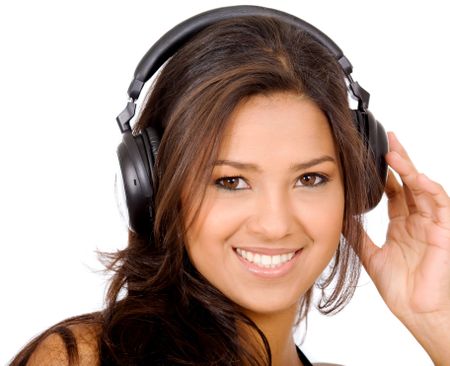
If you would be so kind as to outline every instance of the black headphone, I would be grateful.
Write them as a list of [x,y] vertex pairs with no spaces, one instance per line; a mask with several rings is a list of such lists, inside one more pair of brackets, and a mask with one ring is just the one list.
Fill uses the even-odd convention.
[[[271,17],[294,26],[307,33],[326,48],[335,58],[343,70],[348,81],[348,88],[351,96],[357,100],[358,108],[352,111],[355,123],[375,163],[379,180],[385,185],[387,174],[387,165],[383,157],[388,151],[388,141],[384,128],[373,116],[368,109],[370,94],[351,78],[352,66],[341,50],[330,38],[313,26],[294,16],[277,10],[255,6],[232,6],[212,10],[197,15],[177,25],[160,38],[149,50],[142,59],[135,70],[134,77],[128,89],[129,100],[125,108],[116,119],[123,135],[122,141],[118,147],[117,151],[120,167],[120,172],[116,179],[116,192],[121,191],[122,205],[119,201],[119,207],[131,230],[140,234],[147,234],[151,232],[153,216],[153,192],[154,166],[158,151],[160,137],[155,129],[148,127],[139,134],[133,135],[129,122],[135,113],[137,100],[144,85],[160,67],[171,56],[194,36],[205,28],[220,21],[242,16],[258,16]],[[376,206],[381,199],[382,192],[369,204],[368,211]]]

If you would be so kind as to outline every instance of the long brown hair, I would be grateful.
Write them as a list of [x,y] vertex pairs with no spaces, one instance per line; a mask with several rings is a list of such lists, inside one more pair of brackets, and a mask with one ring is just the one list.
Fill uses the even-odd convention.
[[[352,296],[360,273],[360,264],[357,256],[362,239],[361,216],[371,190],[380,188],[371,162],[367,158],[361,139],[352,123],[343,72],[331,54],[307,34],[293,27],[270,18],[248,16],[221,22],[209,27],[195,36],[167,62],[152,86],[135,128],[137,133],[150,125],[163,133],[156,165],[155,196],[155,218],[152,237],[142,237],[130,232],[127,249],[104,256],[108,269],[114,273],[107,295],[106,310],[79,319],[101,324],[102,329],[99,338],[100,361],[102,365],[241,365],[267,365],[271,362],[270,350],[266,338],[253,322],[240,311],[238,307],[209,283],[190,263],[184,244],[188,212],[198,212],[229,117],[240,101],[253,95],[280,92],[292,92],[307,96],[318,105],[328,118],[339,155],[345,192],[345,210],[341,241],[328,271],[315,283],[322,292],[317,308],[324,314],[340,311]],[[312,302],[313,287],[300,300],[299,320],[305,319]],[[23,351],[21,360],[26,362],[29,353]],[[13,365],[22,365],[18,357]],[[36,345],[29,344],[28,351]],[[333,282],[333,290],[327,290]]]

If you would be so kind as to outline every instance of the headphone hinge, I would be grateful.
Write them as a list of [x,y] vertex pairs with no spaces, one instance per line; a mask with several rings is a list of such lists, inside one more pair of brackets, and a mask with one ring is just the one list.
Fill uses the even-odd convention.
[[344,73],[349,77],[353,70],[353,67],[349,60],[348,60],[346,56],[342,55],[342,57],[341,57],[337,60],[341,67],[344,71]]
[[131,130],[130,124],[130,120],[131,120],[135,113],[136,108],[136,104],[134,99],[130,98],[125,108],[116,118],[116,120],[122,133]]
[[363,110],[367,110],[369,105],[370,93],[366,91],[363,87],[360,86],[358,82],[354,81],[353,80],[350,75],[348,77],[350,90],[355,98],[357,99],[358,103],[358,109]]

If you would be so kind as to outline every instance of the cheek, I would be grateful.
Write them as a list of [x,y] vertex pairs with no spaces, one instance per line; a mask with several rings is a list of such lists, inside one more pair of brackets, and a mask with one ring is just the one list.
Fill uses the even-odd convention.
[[325,198],[318,200],[313,204],[300,207],[302,220],[306,233],[310,239],[310,244],[305,253],[304,261],[308,264],[310,275],[312,280],[318,277],[326,267],[334,255],[338,246],[341,235],[344,216],[344,194],[342,189],[337,189]]
[[235,227],[240,227],[237,223],[237,216],[229,202],[224,202],[220,200],[215,200],[214,197],[205,197],[198,215],[187,231],[187,251],[192,262],[196,268],[202,272],[202,267],[211,263],[220,261],[226,248],[226,243],[227,239],[233,232]]
[[[230,273],[226,271],[235,268],[229,265],[236,259],[230,244],[238,238],[249,238],[256,233],[249,230],[248,224],[256,216],[261,215],[261,211],[255,212],[255,203],[251,198],[227,196],[215,197],[217,196],[206,196],[198,215],[196,219],[187,230],[187,251],[191,261],[198,271],[204,276],[215,286],[222,290],[223,284],[229,281]],[[302,243],[307,244],[299,268],[300,274],[295,275],[304,284],[293,287],[305,290],[318,278],[333,257],[339,243],[342,228],[344,208],[344,194],[341,186],[337,186],[333,189],[325,190],[314,197],[305,195],[292,196],[286,205],[290,206],[286,219],[290,221],[290,236],[284,239],[286,243]]]
[[313,239],[339,238],[342,228],[344,213],[344,204],[343,199],[337,199],[335,195],[332,200],[323,200],[315,205],[308,207],[307,212],[303,212],[302,216],[306,229]]

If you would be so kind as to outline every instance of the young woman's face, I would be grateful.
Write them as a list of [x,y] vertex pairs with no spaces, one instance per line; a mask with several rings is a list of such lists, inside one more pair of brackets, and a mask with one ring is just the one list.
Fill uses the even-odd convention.
[[187,229],[187,251],[192,262],[199,272],[224,294],[248,312],[261,314],[296,310],[300,298],[312,285],[332,258],[339,242],[344,212],[344,193],[337,155],[328,121],[320,109],[311,101],[305,97],[289,93],[278,93],[268,96],[256,96],[240,104],[231,117],[198,217]]

